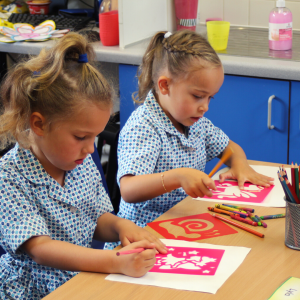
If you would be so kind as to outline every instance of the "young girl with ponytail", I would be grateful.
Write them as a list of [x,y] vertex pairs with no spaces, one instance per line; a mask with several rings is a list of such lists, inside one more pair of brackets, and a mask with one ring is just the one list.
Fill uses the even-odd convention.
[[[109,118],[112,106],[113,90],[92,62],[94,55],[93,49],[81,35],[74,33],[69,33],[50,49],[42,51],[37,57],[16,66],[8,75],[1,88],[0,140],[2,149],[13,141],[17,142],[15,147],[0,159],[0,244],[7,253],[0,258],[0,299],[41,299],[81,271],[112,273],[121,273],[136,277],[144,275],[154,265],[156,250],[166,254],[166,248],[158,239],[132,222],[110,214],[113,209],[102,183],[100,174],[90,155],[94,150],[94,138],[104,129]],[[126,250],[142,247],[145,251],[117,257],[116,251],[91,249],[92,238],[104,241],[121,241]]]
[[[239,186],[243,187],[245,180],[266,187],[272,184],[273,179],[257,173],[248,165],[245,153],[237,144],[230,140],[222,130],[214,126],[204,115],[207,110],[211,100],[221,87],[224,79],[223,67],[219,58],[206,39],[195,32],[187,30],[183,30],[173,33],[159,32],[152,38],[143,58],[138,77],[139,86],[137,102],[142,103],[132,114],[120,133],[118,148],[118,172],[117,176],[122,197],[118,216],[131,220],[142,228],[188,196],[195,197],[212,196],[211,189],[215,189],[214,181],[204,173],[206,162],[216,157],[221,158],[226,148],[231,147],[234,153],[227,162],[230,170],[220,175],[221,183],[226,179],[237,179]],[[105,248],[113,248],[117,244],[106,244]]]

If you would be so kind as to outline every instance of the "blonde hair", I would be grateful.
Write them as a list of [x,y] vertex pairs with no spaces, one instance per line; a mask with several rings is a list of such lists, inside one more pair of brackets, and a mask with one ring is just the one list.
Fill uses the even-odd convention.
[[[174,80],[183,77],[190,72],[206,67],[218,67],[222,66],[221,62],[217,54],[204,37],[190,30],[182,30],[176,32],[167,38],[163,38],[166,32],[159,32],[154,35],[149,44],[144,56],[141,64],[138,70],[139,91],[133,94],[133,98],[136,103],[143,103],[147,95],[150,90],[155,90],[155,84],[160,75],[162,70],[167,69]],[[198,59],[198,62],[194,59]]]
[[[71,117],[77,112],[80,107],[89,101],[98,105],[112,105],[113,97],[113,90],[106,80],[93,64],[95,54],[92,47],[84,37],[76,33],[70,33],[61,39],[50,49],[43,49],[38,56],[27,61],[19,64],[8,73],[1,87],[1,99],[2,103],[0,119],[0,148],[4,148],[9,144],[17,140],[23,148],[28,148],[30,144],[29,138],[30,126],[30,117],[32,113],[37,111],[41,113],[46,119],[48,127],[53,122]],[[79,63],[78,60],[80,54],[87,54],[88,59],[88,63]]]

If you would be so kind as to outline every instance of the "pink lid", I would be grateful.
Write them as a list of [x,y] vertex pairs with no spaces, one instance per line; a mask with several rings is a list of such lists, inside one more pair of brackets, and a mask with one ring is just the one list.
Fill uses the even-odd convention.
[[214,21],[222,21],[222,18],[209,18],[205,20],[207,21],[205,22]]

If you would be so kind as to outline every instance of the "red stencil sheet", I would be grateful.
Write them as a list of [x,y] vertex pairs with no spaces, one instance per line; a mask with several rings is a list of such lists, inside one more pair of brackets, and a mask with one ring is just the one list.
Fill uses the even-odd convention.
[[194,215],[185,217],[153,222],[148,224],[147,225],[156,231],[164,237],[168,239],[176,239],[190,241],[194,241],[231,234],[237,233],[237,231],[232,228],[224,223],[213,217],[208,213],[204,213],[202,214]]
[[[219,180],[215,180],[215,184],[218,191],[212,191],[213,194],[212,199],[216,199],[234,201],[240,201],[252,203],[259,203],[263,202],[267,195],[270,193],[274,186],[269,186],[271,187],[266,188],[249,183],[244,183],[244,189],[240,190],[236,181],[225,181],[222,183],[219,182]],[[204,196],[205,199],[210,197]]]
[[211,276],[215,274],[217,270],[225,250],[219,249],[196,248],[180,247],[168,247],[168,254],[156,254],[156,262],[153,268],[148,272],[169,273],[175,274],[200,275],[209,275]]

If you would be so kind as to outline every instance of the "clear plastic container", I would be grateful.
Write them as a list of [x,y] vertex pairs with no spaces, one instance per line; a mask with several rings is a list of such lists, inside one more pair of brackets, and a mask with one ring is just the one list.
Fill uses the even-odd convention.
[[292,47],[292,14],[289,9],[285,7],[285,1],[280,0],[276,2],[276,7],[270,12],[269,19],[269,48],[272,50],[290,50]]

